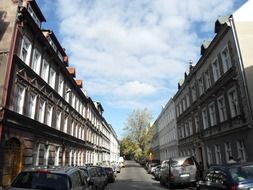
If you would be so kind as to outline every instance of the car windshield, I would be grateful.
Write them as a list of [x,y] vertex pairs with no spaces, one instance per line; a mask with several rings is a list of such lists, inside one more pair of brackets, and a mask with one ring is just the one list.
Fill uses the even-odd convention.
[[186,158],[188,159],[172,159],[171,162],[172,167],[185,166],[195,165],[194,164],[194,163],[192,159],[190,158]]
[[253,165],[249,165],[245,166],[242,166],[238,167],[230,168],[230,172],[233,179],[238,182],[248,179],[253,179]]
[[18,188],[35,189],[39,189],[58,190],[67,190],[69,185],[68,184],[68,180],[66,175],[60,174],[51,173],[43,172],[23,172],[18,175],[18,176],[14,181],[11,186],[14,187]]

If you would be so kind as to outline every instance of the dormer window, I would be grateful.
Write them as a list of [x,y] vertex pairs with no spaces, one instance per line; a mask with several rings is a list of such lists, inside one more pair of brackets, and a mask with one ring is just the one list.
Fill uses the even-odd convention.
[[55,52],[57,51],[57,48],[50,36],[49,35],[48,40],[50,45],[51,45]]
[[28,11],[35,22],[38,26],[40,29],[41,23],[39,19],[32,8],[30,4],[28,6]]

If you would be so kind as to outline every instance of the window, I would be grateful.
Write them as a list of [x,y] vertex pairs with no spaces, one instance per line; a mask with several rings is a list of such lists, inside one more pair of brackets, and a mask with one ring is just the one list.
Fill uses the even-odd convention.
[[228,92],[229,108],[230,106],[231,117],[235,117],[235,116],[239,115],[239,104],[237,95],[236,90],[237,89],[233,88],[228,91]]
[[40,100],[39,107],[39,115],[38,119],[42,124],[44,122],[45,108],[45,101],[44,100]]
[[59,77],[59,81],[58,92],[63,98],[64,84],[64,80],[62,75],[60,73]]
[[60,147],[56,147],[55,158],[55,166],[59,166],[60,150],[62,149]]
[[208,119],[207,110],[205,109],[202,110],[202,115],[203,125],[204,129],[207,129],[208,127]]
[[186,97],[186,107],[188,108],[190,105],[189,94],[187,92]]
[[74,131],[75,125],[74,121],[72,121],[71,128],[71,135],[74,136]]
[[50,146],[48,145],[49,146],[45,146],[44,149],[44,165],[48,166],[46,165],[48,165],[49,155]]
[[195,101],[197,97],[196,92],[195,84],[191,86],[191,92],[193,103]]
[[219,112],[220,122],[222,122],[226,120],[227,118],[226,109],[224,99],[224,97],[222,96],[217,99],[218,104],[218,108]]
[[39,28],[41,24],[41,23],[37,16],[30,5],[29,3],[28,7],[28,11],[35,22],[38,26]]
[[54,69],[52,68],[50,68],[50,74],[49,81],[49,85],[54,89],[55,89],[55,85],[56,73]]
[[193,133],[192,126],[192,122],[191,118],[188,122],[189,131],[189,135],[192,135]]
[[213,62],[212,65],[213,75],[215,83],[218,79],[219,79],[221,75],[219,65],[217,57]]
[[209,165],[213,163],[212,155],[212,151],[210,146],[207,146],[207,157],[208,163]]
[[46,117],[46,124],[51,127],[52,121],[52,115],[53,107],[50,105],[47,106]]
[[68,116],[66,116],[64,120],[64,132],[67,133],[68,127]]
[[75,108],[75,95],[73,93],[72,98],[72,107]]
[[204,92],[204,85],[202,77],[201,76],[198,80],[199,91],[199,95],[202,95]]
[[227,163],[229,159],[229,156],[233,156],[232,155],[231,143],[230,142],[226,142],[225,145],[225,149],[226,159]]
[[195,131],[198,132],[199,132],[199,117],[197,112],[194,116],[195,127]]
[[221,162],[221,150],[220,145],[215,145],[215,152],[216,164],[221,164],[222,160]]
[[25,87],[20,85],[17,85],[16,89],[15,100],[14,111],[19,112],[17,113],[23,114],[23,110],[25,95]]
[[40,64],[41,60],[41,53],[36,49],[34,49],[33,57],[31,65],[31,67],[39,76],[40,72],[40,66],[41,62]]
[[23,36],[21,48],[20,57],[27,65],[29,65],[31,52],[31,43],[27,37],[25,36]]
[[59,111],[57,111],[56,120],[56,129],[60,130],[61,126],[61,112]]
[[217,124],[216,118],[215,105],[214,103],[211,103],[209,106],[210,121],[210,125],[213,126]]
[[41,77],[46,81],[44,82],[47,82],[48,84],[49,72],[49,65],[48,61],[44,59],[42,65]]
[[238,140],[237,143],[238,156],[240,159],[240,161],[245,162],[246,161],[246,157],[245,144],[243,140]]
[[28,117],[32,118],[33,119],[35,118],[35,114],[36,110],[35,111],[36,107],[36,95],[32,93],[31,92],[28,102]]
[[209,70],[207,70],[204,75],[206,88],[207,89],[211,87],[211,78]]
[[223,67],[224,73],[229,70],[232,66],[229,52],[228,47],[225,47],[221,53]]
[[189,136],[189,127],[187,121],[185,124],[185,133],[186,137]]
[[57,49],[57,48],[50,36],[49,35],[48,40],[49,44],[50,44],[56,53]]

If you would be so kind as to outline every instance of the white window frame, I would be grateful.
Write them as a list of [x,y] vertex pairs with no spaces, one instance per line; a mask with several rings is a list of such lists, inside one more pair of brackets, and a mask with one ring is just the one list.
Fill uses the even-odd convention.
[[216,164],[221,164],[222,163],[221,152],[221,146],[217,144],[215,146],[215,152]]
[[54,68],[51,67],[50,70],[49,76],[50,74],[49,79],[49,84],[54,90],[55,88],[56,76],[56,72]]
[[56,129],[60,130],[61,128],[61,119],[62,113],[59,111],[57,111],[56,116]]
[[206,148],[207,152],[207,158],[209,166],[211,164],[213,164],[212,151],[211,146],[207,146]]
[[195,84],[194,83],[191,87],[192,100],[193,102],[196,101],[197,97]]
[[49,63],[45,58],[42,63],[41,76],[44,80],[44,81],[48,83],[49,77]]
[[35,22],[40,29],[41,23],[41,22],[38,18],[31,6],[32,5],[28,4],[28,11]]
[[199,117],[198,113],[195,113],[194,118],[195,127],[195,131],[196,133],[200,131],[200,127],[199,129],[200,126],[199,125]]
[[15,108],[14,109],[17,113],[22,114],[23,114],[24,109],[25,95],[26,88],[23,86],[19,84],[16,87],[15,105]]
[[37,48],[35,48],[33,52],[33,55],[31,65],[31,67],[39,76],[40,72],[41,58],[41,54]]
[[28,105],[28,117],[32,118],[33,120],[35,117],[36,109],[36,105],[37,97],[34,93],[30,93]]
[[[64,79],[61,73],[59,76],[59,87],[58,92],[63,98],[64,86]],[[67,92],[67,94],[68,94],[68,93]]]
[[228,95],[229,104],[231,116],[232,118],[235,117],[240,114],[239,103],[237,93],[237,91],[235,87],[234,87],[230,89],[229,89],[227,93]]
[[[21,46],[20,51],[20,57],[23,61],[25,63],[29,66],[31,55],[32,48],[32,44],[30,40],[24,35],[23,37]],[[26,55],[24,58],[23,54],[23,50],[26,51]]]
[[55,166],[59,166],[60,156],[60,152],[61,148],[60,147],[56,147],[55,156],[55,163],[54,164]]
[[201,96],[204,92],[204,84],[203,79],[201,76],[198,80],[199,93]]
[[210,71],[208,70],[206,70],[204,74],[205,81],[206,89],[209,89],[211,87],[212,83],[211,82],[211,78]]
[[231,143],[229,142],[225,142],[225,147],[226,161],[228,162],[229,161],[229,157],[232,156],[232,152]]
[[237,141],[237,145],[238,157],[239,157],[241,162],[246,162],[246,150],[245,143],[242,139]]
[[45,108],[46,102],[42,99],[40,99],[39,104],[39,115],[38,120],[42,123],[44,123],[45,117]]
[[215,82],[221,77],[221,73],[219,65],[218,58],[216,57],[212,62],[212,67],[214,80]]
[[219,113],[220,122],[222,122],[226,120],[227,120],[227,114],[226,109],[224,96],[221,96],[217,98],[217,101]]
[[53,106],[49,104],[47,105],[46,118],[46,124],[51,127],[52,123],[52,120]]
[[210,125],[213,126],[217,124],[216,114],[215,105],[213,101],[212,103],[210,103],[208,107],[209,107],[209,111],[210,121]]
[[202,115],[203,125],[204,129],[207,129],[209,127],[208,120],[208,116],[207,109],[205,108],[203,109],[202,110]]
[[69,120],[68,116],[65,116],[64,123],[64,132],[67,133],[68,129],[68,118]]
[[229,49],[228,46],[226,46],[222,49],[221,54],[223,69],[224,73],[226,73],[232,66],[230,55]]

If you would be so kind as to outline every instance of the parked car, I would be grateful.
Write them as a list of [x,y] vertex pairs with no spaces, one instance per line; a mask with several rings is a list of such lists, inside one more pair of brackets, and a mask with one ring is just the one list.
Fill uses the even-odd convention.
[[118,162],[115,162],[111,163],[111,165],[112,167],[116,173],[120,173],[121,169],[120,164]]
[[8,190],[25,190],[37,189],[66,190],[88,190],[88,184],[86,176],[85,178],[85,173],[76,167],[65,167],[63,168],[54,168],[50,169],[32,168],[28,170],[24,171],[23,171],[18,175],[7,189]]
[[154,174],[154,172],[158,165],[160,165],[160,163],[151,163],[150,165],[149,163],[148,172],[148,173],[153,174]]
[[154,175],[155,179],[160,181],[160,177],[161,171],[160,172],[161,166],[162,165],[158,165],[155,169],[154,171]]
[[99,172],[97,168],[95,167],[79,167],[80,170],[84,171],[84,172],[87,177],[87,179],[89,186],[91,186],[90,190],[104,190],[105,188],[105,181],[104,177],[99,176]]
[[191,157],[179,157],[171,158],[162,162],[161,167],[160,184],[163,185],[173,186],[174,185],[189,185],[191,186],[196,184],[200,177],[200,170],[198,164],[194,158],[195,157],[189,156]]
[[115,181],[115,174],[112,167],[104,167],[105,170],[108,178],[108,182],[112,182],[111,183]]
[[214,165],[209,168],[206,173],[203,180],[198,181],[197,184],[197,189],[202,190],[216,189],[221,190],[249,190],[253,189],[253,163],[245,163],[241,164],[234,164],[218,165]]
[[160,160],[156,159],[152,159],[154,160],[149,160],[146,164],[146,168],[149,174],[151,171],[151,167],[155,166],[153,167],[155,167],[160,164]]
[[106,187],[107,183],[108,185],[108,178],[105,170],[104,167],[100,166],[93,166],[90,168],[97,168],[98,174],[98,176],[102,178]]

